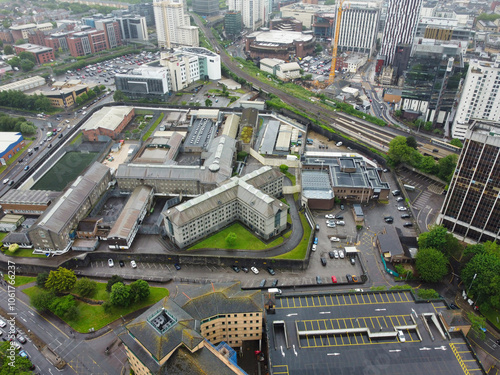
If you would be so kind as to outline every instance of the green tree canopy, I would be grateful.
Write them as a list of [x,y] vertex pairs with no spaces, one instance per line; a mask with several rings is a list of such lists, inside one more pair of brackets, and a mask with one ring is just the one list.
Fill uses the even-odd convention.
[[75,301],[73,296],[71,295],[66,295],[66,296],[54,298],[50,305],[50,310],[54,313],[60,317],[64,317],[69,310],[70,308],[75,306]]
[[289,168],[288,165],[284,164],[281,164],[280,167],[280,171],[285,174],[285,172],[286,174]]
[[43,288],[45,288],[45,284],[48,278],[49,274],[46,272],[42,272],[37,275],[36,283],[38,287]]
[[418,146],[418,144],[416,140],[413,136],[410,136],[406,138],[406,142],[407,146],[408,146],[416,150]]
[[111,289],[110,300],[110,301],[113,305],[118,306],[124,307],[129,306],[130,302],[130,286],[126,285],[125,286],[122,282],[118,282],[113,285]]
[[13,367],[10,362],[10,360],[6,357],[9,355],[10,345],[10,341],[0,341],[0,375],[29,375],[33,373],[30,369],[32,365],[31,361],[27,358],[22,357],[15,354]]
[[230,246],[234,246],[235,242],[236,244],[237,237],[236,233],[232,232],[228,234],[225,240],[226,240],[226,243]]
[[419,164],[422,157],[420,153],[412,147],[408,146],[407,142],[407,138],[403,136],[396,136],[389,144],[389,151],[388,156],[389,162],[393,165],[397,165],[401,163],[407,163],[413,166],[417,166]]
[[30,298],[30,302],[33,307],[42,312],[49,310],[53,300],[55,299],[55,295],[52,291],[48,291],[42,290],[44,291],[40,291],[35,294]]
[[469,320],[471,324],[471,328],[483,341],[486,337],[486,333],[482,329],[486,327],[486,318],[475,314],[474,312],[471,312],[467,313],[468,320]]
[[94,281],[87,278],[81,278],[81,279],[77,281],[74,288],[76,293],[77,294],[83,297],[88,297],[92,296],[95,292],[97,288],[97,282]]
[[438,168],[437,164],[432,156],[423,156],[418,168],[422,171],[426,173],[432,174],[436,174],[438,170]]
[[451,154],[442,158],[438,161],[438,165],[439,169],[438,176],[439,177],[445,181],[450,182],[456,167],[457,162],[458,158],[456,154]]
[[131,303],[144,300],[148,298],[150,294],[150,287],[148,283],[145,281],[140,279],[135,281],[130,284],[130,295],[134,297],[132,302]]
[[463,143],[458,139],[455,138],[450,141],[450,144],[458,147],[463,148]]
[[53,290],[57,292],[62,292],[71,290],[74,286],[77,280],[76,276],[73,271],[62,267],[60,267],[55,271],[51,271],[45,285],[46,288]]
[[213,103],[210,99],[207,98],[205,101],[205,105],[206,107],[210,107],[214,104]]
[[21,60],[28,60],[34,63],[34,64],[36,63],[36,59],[34,55],[32,53],[25,51],[23,51],[19,53],[18,56]]
[[106,288],[107,291],[111,293],[112,287],[115,283],[122,282],[123,282],[123,278],[122,277],[117,275],[113,275],[108,281]]
[[6,55],[10,55],[14,54],[14,50],[12,46],[13,45],[5,45],[4,48],[4,54]]
[[125,101],[128,99],[125,95],[121,90],[116,90],[113,96],[114,101],[118,102]]
[[448,270],[448,261],[443,253],[433,248],[423,248],[418,251],[416,259],[416,268],[419,275],[422,280],[428,282],[438,282],[447,274]]

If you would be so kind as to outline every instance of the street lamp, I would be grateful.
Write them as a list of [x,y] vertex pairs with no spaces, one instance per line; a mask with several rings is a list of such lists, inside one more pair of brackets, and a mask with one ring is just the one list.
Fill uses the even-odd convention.
[[468,291],[470,291],[473,281],[476,279],[477,275],[477,273],[475,273],[468,289]]

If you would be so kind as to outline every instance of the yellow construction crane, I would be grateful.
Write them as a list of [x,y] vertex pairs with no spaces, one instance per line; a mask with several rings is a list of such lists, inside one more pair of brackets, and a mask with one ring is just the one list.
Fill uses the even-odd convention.
[[338,10],[336,19],[335,32],[333,43],[332,57],[331,68],[329,76],[329,84],[332,84],[334,82],[336,65],[337,53],[339,37],[340,29],[342,14],[348,7],[344,9],[343,5],[346,0],[338,0],[339,2]]

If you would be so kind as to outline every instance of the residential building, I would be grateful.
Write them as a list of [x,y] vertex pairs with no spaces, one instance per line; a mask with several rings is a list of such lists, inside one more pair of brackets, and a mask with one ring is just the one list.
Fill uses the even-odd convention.
[[241,11],[242,19],[244,27],[252,30],[256,30],[260,27],[264,25],[266,17],[266,9],[264,0],[228,0],[228,11]]
[[28,44],[23,44],[19,45],[15,45],[14,48],[17,55],[21,52],[27,52],[33,55],[37,64],[42,64],[54,61],[55,57],[54,55],[54,51],[52,48],[38,45]]
[[44,212],[33,226],[28,231],[28,236],[36,251],[40,253],[50,253],[58,255],[67,252],[71,247],[73,240],[71,233],[77,226],[79,221],[84,218],[106,190],[111,179],[110,169],[101,163],[95,162],[87,170],[83,175],[79,176],[65,192],[52,204]]
[[134,40],[143,41],[147,41],[148,39],[147,27],[146,18],[144,17],[128,15],[129,16],[117,17],[116,20],[120,27],[122,39],[134,41]]
[[199,43],[198,28],[190,25],[190,20],[189,15],[185,13],[184,4],[184,0],[154,0],[153,4],[154,10],[158,42],[160,48],[171,48],[179,46],[186,46],[197,47]]
[[[464,145],[454,173],[444,202],[437,220],[441,224],[461,240],[472,243],[500,240],[500,173],[500,127],[496,121],[483,121],[477,120],[467,129],[464,139]],[[491,81],[495,78],[486,77]]]
[[[237,364],[237,354],[230,346],[237,346],[231,343],[246,340],[259,340],[262,336],[262,324],[263,310],[259,294],[253,291],[241,291],[239,283],[234,285],[216,284],[201,286],[198,290],[184,291],[177,297],[166,297],[124,327],[118,335],[123,344],[131,367],[135,374],[146,375],[166,374],[179,375],[183,374],[202,375],[209,369],[211,373],[222,375],[242,375],[246,374]],[[220,343],[215,347],[207,337],[213,337],[213,331],[219,332],[215,339]],[[238,333],[229,333],[234,323]],[[228,340],[219,340],[224,336]],[[232,341],[229,346],[225,341]]]
[[[288,206],[277,199],[282,193],[283,175],[269,167],[263,167],[258,170],[240,178],[234,177],[217,188],[179,205],[168,209],[162,213],[164,217],[167,236],[180,248],[184,248],[225,227],[236,221],[240,221],[254,233],[267,240],[281,233],[286,227]],[[265,183],[262,190],[258,188],[264,181]]]
[[106,35],[104,30],[90,30],[86,31],[82,31],[73,33],[67,38],[68,48],[71,55],[75,57],[84,56],[100,52],[108,49],[108,44],[106,39]]
[[237,36],[240,34],[243,29],[243,25],[242,20],[241,11],[230,11],[225,14],[224,19],[224,29],[227,35],[232,37]]
[[392,65],[397,45],[401,43],[408,44],[412,44],[415,35],[422,5],[422,0],[389,0],[388,3],[387,15],[383,35],[381,42],[381,48],[380,55],[385,56],[385,64]]
[[193,12],[194,12],[200,15],[207,16],[213,16],[219,14],[219,0],[193,0],[192,2]]
[[122,43],[120,31],[120,27],[118,22],[112,19],[105,19],[101,20],[95,20],[96,29],[104,31],[105,37],[107,44],[106,49],[114,48],[122,45]]
[[100,136],[106,136],[113,139],[116,139],[127,125],[128,125],[135,115],[135,111],[133,107],[113,106],[115,107],[104,107],[92,114],[92,115],[80,128],[84,137],[90,141],[98,141]]
[[467,75],[463,84],[460,98],[453,124],[452,133],[452,138],[464,139],[471,120],[481,120],[500,121],[500,97],[499,93],[500,83],[500,58],[493,62],[473,60],[469,61],[469,67]]
[[3,159],[5,162],[11,158],[25,146],[25,142],[21,133],[19,132],[0,132],[0,159]]
[[141,67],[124,74],[116,74],[114,78],[117,90],[121,90],[128,97],[132,99],[142,98],[157,99],[164,101],[169,97],[171,90],[169,79],[169,72],[167,68],[163,67]]
[[144,218],[149,211],[153,200],[153,190],[151,187],[143,185],[134,189],[122,211],[107,236],[107,240],[109,249],[117,249],[115,250],[129,249],[135,237]]
[[151,3],[142,3],[138,4],[130,4],[128,9],[129,13],[136,14],[140,15],[141,17],[145,17],[147,26],[150,27],[155,25],[155,20],[153,4]]
[[316,45],[316,39],[311,32],[299,32],[270,30],[264,30],[260,31],[256,31],[248,35],[245,39],[245,51],[253,58],[274,58],[289,61],[296,57],[304,57],[312,54]]

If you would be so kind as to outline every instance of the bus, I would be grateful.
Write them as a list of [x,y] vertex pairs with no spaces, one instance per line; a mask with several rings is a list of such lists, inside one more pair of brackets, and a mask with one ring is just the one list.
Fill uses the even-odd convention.
[[414,191],[415,189],[415,187],[411,185],[403,184],[405,185],[403,185],[406,190],[409,191]]
[[447,142],[434,138],[432,138],[430,142],[432,144],[440,147],[447,150],[460,154],[461,150],[461,148],[457,146],[455,146]]

